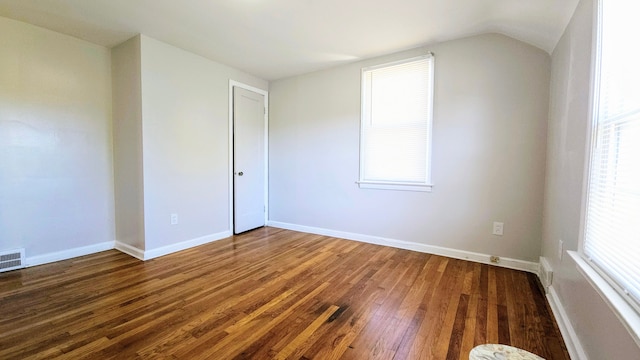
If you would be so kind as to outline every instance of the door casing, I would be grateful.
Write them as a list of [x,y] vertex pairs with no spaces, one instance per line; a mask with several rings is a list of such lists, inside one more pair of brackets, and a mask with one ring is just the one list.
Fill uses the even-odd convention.
[[233,106],[234,94],[233,90],[235,86],[263,95],[265,104],[264,125],[265,132],[264,135],[264,183],[265,225],[267,225],[269,217],[268,190],[268,128],[269,102],[268,91],[251,86],[234,80],[229,80],[229,121],[228,125],[229,133],[228,137],[229,141],[228,179],[229,187],[229,232],[234,235],[234,148],[233,144],[234,134],[234,121]]

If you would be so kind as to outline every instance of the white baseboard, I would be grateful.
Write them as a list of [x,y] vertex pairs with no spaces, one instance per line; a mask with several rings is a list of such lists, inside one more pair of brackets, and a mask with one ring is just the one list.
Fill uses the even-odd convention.
[[60,261],[91,254],[112,249],[114,248],[114,241],[109,241],[100,243],[71,249],[45,254],[25,258],[26,267],[36,266],[54,262]]
[[129,255],[136,258],[140,260],[144,260],[144,250],[142,250],[138,248],[122,242],[116,240],[114,248],[119,251]]
[[548,287],[547,299],[549,303],[559,328],[563,337],[571,359],[582,360],[588,360],[588,358],[575,331],[563,306],[553,286],[554,285]]
[[[172,253],[205,244],[211,242],[227,238],[233,235],[232,231],[226,231],[218,233],[208,235],[201,237],[197,238],[170,245],[144,251],[143,254],[142,260],[148,260],[166,255]],[[133,255],[133,256],[140,258],[139,256]],[[140,249],[132,248],[138,250]]]
[[119,241],[109,241],[92,245],[65,250],[57,252],[34,256],[26,258],[25,263],[27,267],[35,266],[69,259],[108,250],[115,249],[141,260],[147,260],[166,255],[172,253],[226,238],[233,235],[231,231],[226,231],[215,234],[205,236],[158,248],[149,250],[142,250]]
[[270,221],[266,224],[273,227],[309,233],[346,239],[373,244],[386,246],[443,256],[493,265],[539,274],[539,264],[537,263],[503,257],[500,258],[500,263],[496,264],[490,262],[490,255],[454,249],[392,239],[380,237],[339,231],[293,224],[274,221]]

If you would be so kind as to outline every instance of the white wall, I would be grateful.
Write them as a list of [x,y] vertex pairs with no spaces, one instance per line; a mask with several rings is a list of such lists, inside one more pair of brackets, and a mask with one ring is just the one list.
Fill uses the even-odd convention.
[[139,35],[111,49],[112,60],[113,128],[114,159],[115,210],[116,230],[116,239],[120,242],[132,246],[141,250],[145,249],[144,227],[142,141],[141,58],[141,40]]
[[28,258],[109,242],[114,239],[111,121],[111,97],[110,54],[108,49],[37,27],[5,18],[0,18],[0,250],[24,246]]
[[564,241],[564,250],[578,250],[580,231],[580,217],[586,149],[587,128],[590,124],[589,107],[594,0],[581,0],[570,23],[552,55],[551,98],[549,115],[543,244],[542,253],[554,270],[553,285],[549,291],[559,299],[559,306],[563,308],[589,359],[640,359],[640,350],[620,322],[587,281],[576,269],[575,264],[565,252],[561,260],[558,256],[559,239]]
[[[433,193],[359,189],[355,183],[358,179],[360,100],[360,67],[420,54],[419,49],[272,82],[270,88],[270,221],[369,235],[537,262],[540,252],[550,60],[548,55],[541,50],[501,35],[490,34],[437,44],[426,49],[435,53],[435,98],[433,152]],[[493,220],[505,222],[504,237],[491,236]]]
[[[268,82],[145,36],[141,36],[142,124],[143,154],[145,250],[151,250],[197,239],[213,239],[229,232],[229,146],[228,110],[229,98],[229,80],[233,79],[264,90],[268,90]],[[179,222],[176,226],[169,223],[171,213],[178,213]]]
[[[111,50],[76,39],[9,19],[0,19],[0,250],[25,246],[29,265],[53,261],[114,247],[114,240],[143,252],[165,247],[165,253],[210,240],[215,236],[229,231],[229,171],[228,88],[230,78],[264,90],[269,89],[266,81],[144,36],[137,37]],[[179,213],[179,225],[170,226],[170,213]]]

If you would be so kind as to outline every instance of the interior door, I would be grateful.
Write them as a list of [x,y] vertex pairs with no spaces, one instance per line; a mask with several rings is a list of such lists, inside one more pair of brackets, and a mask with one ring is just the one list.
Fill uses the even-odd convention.
[[265,225],[265,102],[263,95],[235,86],[233,90],[233,113],[234,185],[234,233],[239,233],[260,227]]

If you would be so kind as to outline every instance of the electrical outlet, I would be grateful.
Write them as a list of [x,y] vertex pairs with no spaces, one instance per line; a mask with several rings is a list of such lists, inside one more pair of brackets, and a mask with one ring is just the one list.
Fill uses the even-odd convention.
[[502,236],[503,234],[504,227],[504,223],[502,222],[493,222],[493,230],[492,234],[495,235]]
[[490,256],[490,261],[491,263],[495,263],[496,264],[500,262],[500,257],[498,256]]
[[171,217],[171,225],[174,225],[178,224],[178,214],[174,213],[172,213],[170,219]]
[[559,260],[562,260],[563,254],[563,240],[560,239],[559,241],[558,248],[558,253],[557,255]]

